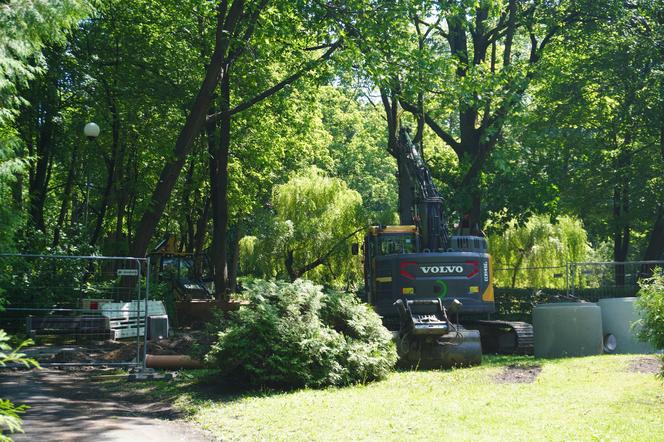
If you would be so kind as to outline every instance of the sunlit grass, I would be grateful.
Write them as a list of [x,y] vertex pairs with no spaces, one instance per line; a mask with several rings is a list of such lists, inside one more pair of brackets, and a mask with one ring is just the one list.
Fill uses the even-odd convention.
[[[448,371],[398,372],[381,382],[351,387],[274,393],[268,392],[232,394],[210,381],[210,371],[199,371],[189,378],[171,384],[163,383],[150,387],[152,394],[167,397],[199,424],[225,440],[494,440],[664,440],[664,384],[652,374],[634,373],[627,368],[634,356],[597,356],[584,358],[549,360],[537,360],[527,357],[487,357],[483,366]],[[533,384],[497,384],[493,379],[507,365],[528,366],[542,364],[542,371]]]

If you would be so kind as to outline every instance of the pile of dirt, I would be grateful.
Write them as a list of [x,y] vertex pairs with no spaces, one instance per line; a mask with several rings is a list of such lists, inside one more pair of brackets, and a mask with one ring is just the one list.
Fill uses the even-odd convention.
[[541,365],[532,365],[526,366],[513,364],[504,368],[499,374],[495,376],[494,381],[496,383],[508,384],[517,383],[533,383],[542,370]]
[[75,350],[65,349],[51,355],[47,358],[40,359],[40,362],[49,363],[80,363],[93,362],[93,360],[87,352],[80,350]]
[[155,355],[189,354],[192,348],[198,341],[193,335],[183,335],[171,338],[148,343],[148,353]]
[[662,360],[653,355],[648,357],[641,357],[633,359],[628,366],[628,370],[635,373],[656,374],[661,372],[663,367],[662,364]]
[[[157,341],[152,341],[148,342],[147,354],[155,355],[188,355],[191,351],[193,346],[200,341],[197,337],[192,334],[183,334],[169,338]],[[136,357],[137,345],[135,341],[119,342],[115,342],[104,349],[100,356],[100,359],[107,362],[130,362]],[[143,344],[141,340],[140,348],[141,354],[143,351]],[[108,347],[110,351],[106,351]]]
[[[101,352],[99,356],[99,360],[106,362],[131,362],[136,359],[137,353],[137,345],[136,341],[131,343],[121,343],[124,345],[117,346],[114,350]],[[142,350],[142,342],[141,344],[141,352]]]
[[[137,354],[143,354],[143,338],[137,343],[135,338],[118,341],[111,340],[103,341],[90,341],[77,345],[70,344],[64,345],[52,345],[32,348],[27,350],[28,357],[34,358],[41,363],[84,363],[95,362],[110,363],[131,362],[136,360]],[[205,333],[189,332],[179,333],[167,339],[148,343],[147,354],[160,355],[189,355],[196,344],[204,343],[206,339],[209,339]]]

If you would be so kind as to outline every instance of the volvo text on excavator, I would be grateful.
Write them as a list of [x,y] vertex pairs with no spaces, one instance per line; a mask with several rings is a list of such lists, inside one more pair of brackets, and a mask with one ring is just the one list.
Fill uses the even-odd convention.
[[495,312],[491,259],[486,238],[479,230],[460,231],[461,235],[450,235],[445,214],[444,200],[437,191],[430,173],[417,148],[412,142],[406,129],[401,129],[399,136],[399,161],[407,173],[400,179],[406,179],[412,190],[411,201],[412,224],[408,225],[370,227],[364,242],[364,264],[366,299],[383,319],[384,324],[397,335],[397,347],[402,365],[428,368],[473,365],[481,363],[482,350],[487,353],[532,354],[533,342],[532,327],[528,323],[490,320],[491,315]]

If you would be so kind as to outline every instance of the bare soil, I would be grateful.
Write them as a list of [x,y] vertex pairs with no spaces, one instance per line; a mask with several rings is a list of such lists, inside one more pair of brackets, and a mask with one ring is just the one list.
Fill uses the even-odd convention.
[[499,374],[495,376],[494,381],[496,383],[506,384],[519,383],[533,383],[542,370],[542,367],[538,365],[527,366],[517,365],[509,365],[502,370]]
[[645,356],[636,358],[629,363],[628,370],[631,372],[637,373],[656,374],[662,372],[662,360],[656,356]]
[[[54,344],[50,345],[36,346],[26,349],[27,355],[42,363],[83,363],[92,362],[103,363],[132,362],[136,357],[138,351],[143,352],[143,344],[142,337],[138,344],[135,339],[127,339],[120,341],[109,340],[105,341],[91,341],[86,343],[63,345]],[[196,343],[204,340],[206,336],[199,336],[194,333],[180,333],[176,336],[155,342],[148,342],[148,354],[161,355],[189,354]]]

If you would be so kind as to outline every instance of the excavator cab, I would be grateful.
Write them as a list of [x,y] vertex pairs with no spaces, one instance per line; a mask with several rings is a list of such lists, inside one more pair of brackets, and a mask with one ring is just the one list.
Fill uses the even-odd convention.
[[417,248],[416,243],[418,238],[414,234],[406,232],[402,233],[386,233],[381,235],[378,241],[378,254],[382,256],[407,253],[414,253]]

